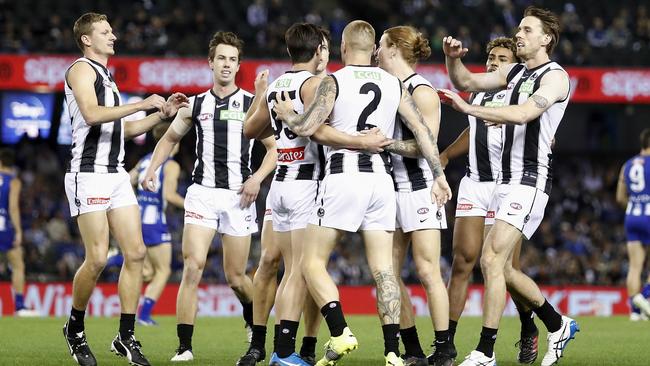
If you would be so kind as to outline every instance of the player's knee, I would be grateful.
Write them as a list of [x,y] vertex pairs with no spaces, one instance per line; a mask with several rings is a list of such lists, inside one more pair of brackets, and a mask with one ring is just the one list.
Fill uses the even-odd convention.
[[496,256],[492,254],[486,254],[481,257],[480,263],[481,269],[485,279],[503,273],[504,268],[497,265],[498,261]]
[[267,251],[263,251],[259,262],[258,271],[262,271],[262,273],[270,275],[274,275],[278,272],[279,268],[280,260],[280,256],[273,255]]
[[95,275],[99,275],[103,270],[106,264],[107,260],[106,255],[95,255],[93,256],[88,256],[85,260],[85,265],[86,269]]
[[238,288],[242,287],[246,276],[245,271],[242,271],[238,269],[230,269],[225,271],[225,277],[228,284],[231,288]]
[[157,268],[155,271],[155,276],[162,278],[166,280],[170,277],[171,273],[171,270],[168,266],[166,267]]
[[189,256],[184,259],[184,270],[183,274],[185,280],[189,281],[190,283],[194,283],[198,284],[200,281],[205,264],[205,260],[200,260]]
[[140,245],[129,249],[123,252],[124,257],[124,261],[127,263],[131,263],[144,262],[144,261],[146,254],[146,248],[144,245]]
[[417,268],[418,277],[422,283],[422,285],[426,288],[430,287],[439,282],[442,283],[442,279],[439,268],[432,265],[428,265],[423,268]]

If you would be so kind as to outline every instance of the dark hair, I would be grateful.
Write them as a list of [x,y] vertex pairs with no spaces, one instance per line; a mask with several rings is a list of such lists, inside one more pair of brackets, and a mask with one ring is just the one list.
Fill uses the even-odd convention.
[[73,28],[73,33],[77,44],[80,50],[83,52],[85,47],[81,39],[82,36],[91,34],[93,29],[92,24],[102,21],[108,21],[107,15],[90,12],[82,15],[75,21]]
[[7,148],[3,148],[1,149],[0,150],[0,163],[5,167],[12,167],[15,163],[15,154],[12,149]]
[[243,47],[244,43],[237,35],[231,32],[217,31],[213,36],[209,44],[209,60],[213,60],[215,55],[217,46],[220,44],[230,45],[238,49],[238,61],[240,62],[243,56]]
[[152,134],[154,138],[155,142],[158,142],[163,136],[171,124],[171,123],[167,122],[163,122],[156,125],[152,130]]
[[551,11],[533,6],[530,6],[525,9],[524,13],[524,17],[530,16],[538,18],[542,24],[542,28],[543,32],[551,37],[551,41],[549,43],[546,47],[547,52],[550,56],[559,41],[560,27],[560,22],[558,17]]
[[641,147],[642,149],[646,149],[650,148],[650,128],[646,128],[641,132],[640,137]]
[[308,23],[294,23],[285,33],[285,41],[288,51],[292,63],[302,63],[307,62],[313,58],[317,50],[322,44],[324,36],[322,31],[315,25]]
[[322,34],[322,38],[327,41],[327,46],[330,47],[331,43],[331,34],[329,30],[321,26],[318,27],[319,30]]
[[486,49],[486,53],[489,54],[492,49],[499,47],[508,49],[512,51],[513,55],[516,60],[516,45],[515,41],[511,38],[503,37],[499,37],[492,40],[487,44]]

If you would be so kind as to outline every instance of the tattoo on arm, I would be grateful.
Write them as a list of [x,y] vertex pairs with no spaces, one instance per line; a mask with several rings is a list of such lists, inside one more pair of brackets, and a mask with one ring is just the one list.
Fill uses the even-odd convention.
[[289,126],[289,128],[297,133],[308,131],[314,132],[327,118],[331,112],[333,107],[337,91],[336,83],[332,77],[327,77],[320,82],[313,101],[306,112],[301,115],[295,115],[286,122]]
[[536,107],[543,109],[547,107],[549,103],[547,99],[541,96],[537,95],[532,95],[531,97],[535,103]]
[[422,115],[417,108],[414,100],[403,84],[402,85],[402,102],[406,104],[413,115],[417,117],[416,121],[409,121],[407,117],[402,119],[413,133],[418,144],[421,154],[426,160],[430,168],[431,168],[434,179],[436,179],[444,174],[439,157],[439,151],[437,145],[437,138],[426,124]]
[[398,140],[384,147],[384,150],[389,152],[411,158],[417,158],[421,157],[421,152],[417,143],[415,139],[411,139],[409,140]]
[[377,294],[377,304],[378,312],[383,324],[399,324],[400,320],[400,289],[395,275],[391,269],[387,271],[378,271],[372,274],[376,282]]

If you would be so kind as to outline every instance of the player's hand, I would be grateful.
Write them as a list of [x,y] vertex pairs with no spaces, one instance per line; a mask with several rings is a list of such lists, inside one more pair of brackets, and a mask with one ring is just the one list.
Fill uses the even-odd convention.
[[255,201],[258,195],[260,188],[261,181],[252,174],[243,184],[238,193],[241,197],[240,198],[240,206],[242,209],[247,208]]
[[438,89],[438,93],[442,95],[440,99],[442,103],[450,105],[456,110],[462,113],[467,114],[470,106],[465,100],[456,93],[450,90],[446,89]]
[[164,104],[160,111],[162,119],[168,119],[175,116],[179,109],[185,107],[189,107],[189,98],[185,94],[177,92],[171,95]]
[[16,230],[14,233],[13,248],[18,248],[22,246],[22,230]]
[[463,48],[462,42],[450,36],[443,37],[443,51],[447,57],[456,59],[461,58],[468,52],[468,48]]
[[145,191],[154,192],[157,190],[156,183],[157,180],[154,172],[149,169],[146,170],[145,176],[141,183],[141,186]]
[[276,114],[278,119],[286,122],[295,114],[294,107],[292,102],[287,91],[282,92],[277,94],[274,103],[273,110]]
[[446,153],[446,152],[443,151],[439,156],[440,163],[443,169],[445,169],[449,162],[449,159]]
[[138,109],[144,111],[153,110],[151,109],[161,110],[166,103],[165,99],[161,96],[156,94],[154,94],[139,102]]
[[383,134],[379,128],[374,127],[371,129],[364,130],[359,132],[359,139],[361,140],[362,150],[369,153],[380,153],[384,151],[384,147],[395,141],[388,138]]
[[255,79],[254,83],[255,91],[255,95],[262,95],[264,94],[268,86],[268,81],[269,71],[270,70],[266,69],[258,73]]
[[447,182],[444,174],[435,179],[431,190],[432,198],[432,202],[436,203],[438,207],[442,206],[448,201],[452,198],[452,192]]

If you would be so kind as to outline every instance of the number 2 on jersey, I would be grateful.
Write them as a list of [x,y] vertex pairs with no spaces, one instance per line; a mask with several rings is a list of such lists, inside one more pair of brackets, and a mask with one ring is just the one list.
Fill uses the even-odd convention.
[[368,118],[378,107],[382,95],[381,90],[377,84],[369,82],[361,86],[359,93],[363,94],[367,94],[371,92],[373,93],[373,98],[367,106],[363,110],[358,120],[357,127],[357,131],[361,131],[372,128],[377,126],[371,124],[367,124],[366,122]]

